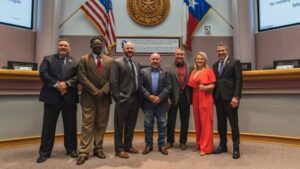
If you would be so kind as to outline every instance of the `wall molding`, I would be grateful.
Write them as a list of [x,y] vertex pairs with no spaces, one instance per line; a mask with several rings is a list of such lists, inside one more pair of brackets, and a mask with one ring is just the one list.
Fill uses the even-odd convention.
[[[272,135],[264,134],[246,133],[242,133],[241,132],[240,137],[242,141],[240,142],[246,141],[263,142],[265,143],[278,144],[291,146],[300,147],[300,137],[292,137],[284,136]],[[40,142],[41,137],[39,136],[31,136],[33,137],[13,138],[15,139],[0,140],[0,149],[9,148],[23,147],[26,146],[39,144]],[[55,140],[55,142],[63,142],[63,139],[64,135],[62,134],[57,134]],[[144,135],[144,131],[142,130],[136,130],[135,132],[135,136],[143,137]],[[114,132],[112,131],[108,131],[105,133],[105,137],[112,137],[114,136]],[[189,131],[188,135],[191,136],[195,136],[195,131]],[[214,139],[218,139],[219,137],[217,132],[214,132]],[[229,131],[227,134],[228,140],[231,140],[231,134]],[[177,129],[175,132],[177,136],[179,136],[179,132]],[[79,139],[81,135],[79,132],[76,137]],[[157,131],[153,131],[156,133],[157,135]]]

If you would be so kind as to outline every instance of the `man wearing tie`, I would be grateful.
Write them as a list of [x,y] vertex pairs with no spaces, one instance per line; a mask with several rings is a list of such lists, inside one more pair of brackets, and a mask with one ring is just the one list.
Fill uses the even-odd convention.
[[153,150],[153,126],[156,118],[158,133],[158,149],[163,155],[168,155],[168,151],[165,147],[166,127],[167,123],[166,114],[169,108],[168,103],[168,99],[171,88],[171,81],[170,77],[169,72],[163,70],[160,66],[161,58],[158,53],[152,53],[150,59],[151,67],[146,68],[141,70],[141,73],[139,81],[139,86],[140,92],[143,98],[143,110],[145,114],[144,125],[145,136],[146,146],[142,154],[147,154]]
[[82,135],[81,140],[79,144],[79,157],[76,164],[79,165],[83,164],[88,158],[88,156],[94,142],[93,155],[101,159],[107,158],[103,151],[103,142],[105,131],[107,127],[108,123],[111,100],[111,97],[109,83],[109,76],[112,59],[106,55],[102,54],[102,50],[104,45],[104,40],[100,37],[96,37],[91,39],[90,44],[90,48],[92,49],[92,53],[82,56],[79,63],[78,78],[79,81],[82,85],[81,101],[82,113],[82,129],[81,131]]
[[213,94],[217,112],[217,122],[218,130],[220,138],[220,143],[218,147],[215,151],[215,154],[219,154],[227,151],[227,136],[226,138],[227,130],[227,117],[230,123],[232,133],[233,149],[233,158],[236,159],[240,158],[239,144],[240,144],[239,132],[238,121],[238,110],[239,102],[241,97],[242,83],[243,82],[242,75],[242,67],[240,61],[232,58],[228,56],[228,50],[224,43],[218,43],[216,49],[219,60],[213,65],[213,69],[216,77],[216,85]]
[[138,62],[132,60],[134,53],[134,44],[131,42],[125,42],[123,50],[124,56],[120,58],[113,61],[111,66],[110,79],[110,84],[112,95],[115,101],[114,124],[114,128],[115,150],[116,156],[123,158],[129,158],[128,153],[138,154],[138,150],[134,149],[132,145],[133,137],[137,119],[139,106],[138,81],[140,66]]
[[39,163],[46,161],[51,155],[54,143],[56,126],[58,117],[61,111],[62,112],[62,116],[64,128],[64,144],[67,154],[73,158],[77,158],[77,141],[76,132],[77,134],[76,120],[77,104],[79,100],[78,98],[77,79],[77,69],[78,63],[69,55],[70,49],[70,42],[66,39],[63,38],[58,40],[57,47],[57,53],[49,56],[45,56],[41,64],[39,70],[40,79],[44,82],[40,93],[39,100],[44,102],[44,112],[42,134],[41,139],[41,143],[39,151],[39,156],[36,161]]

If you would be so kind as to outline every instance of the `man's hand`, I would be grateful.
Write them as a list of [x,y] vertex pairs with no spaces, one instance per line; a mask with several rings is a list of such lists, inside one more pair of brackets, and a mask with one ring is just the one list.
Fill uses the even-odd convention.
[[58,88],[56,89],[60,91],[61,95],[65,95],[67,92],[67,87],[66,82],[59,82],[56,84],[59,84],[55,87]]
[[232,107],[233,108],[234,108],[238,107],[239,103],[239,102],[238,98],[234,97],[233,97],[230,103],[230,104]]
[[95,95],[100,97],[104,96],[104,92],[102,90],[98,90],[100,91]]

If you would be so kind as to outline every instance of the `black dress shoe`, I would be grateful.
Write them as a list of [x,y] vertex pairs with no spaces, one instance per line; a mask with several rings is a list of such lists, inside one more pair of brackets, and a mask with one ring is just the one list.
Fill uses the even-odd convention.
[[187,149],[187,145],[185,143],[181,143],[183,144],[180,144],[180,149],[182,150],[186,150]]
[[85,163],[86,160],[88,160],[88,156],[79,156],[77,160],[76,165],[83,165],[81,164]]
[[39,156],[36,161],[37,163],[41,163],[45,161],[49,158],[51,157],[49,156]]
[[106,157],[106,156],[102,150],[95,150],[94,152],[93,150],[93,155],[101,159],[105,159]]
[[159,147],[159,152],[160,152],[164,155],[168,155],[168,153],[167,149],[163,146],[161,147]]
[[153,147],[151,146],[146,146],[144,150],[143,149],[143,154],[147,154],[153,150]]
[[234,146],[233,149],[233,153],[232,158],[235,159],[241,158],[240,157],[239,146]]
[[78,156],[78,155],[77,151],[73,150],[68,152],[67,151],[67,155],[68,155],[72,158],[77,158]]
[[219,145],[218,147],[214,152],[214,154],[219,154],[225,152],[227,152],[227,146],[225,145]]

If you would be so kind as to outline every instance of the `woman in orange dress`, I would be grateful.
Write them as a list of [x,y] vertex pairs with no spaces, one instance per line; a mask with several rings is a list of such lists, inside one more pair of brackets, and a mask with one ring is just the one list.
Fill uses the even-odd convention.
[[213,70],[207,66],[207,55],[203,52],[198,52],[194,58],[194,69],[191,73],[188,83],[193,89],[193,96],[192,101],[194,118],[194,122],[196,133],[196,145],[200,152],[200,156],[212,153],[213,149],[213,102],[212,91],[215,86],[214,84],[216,80]]

